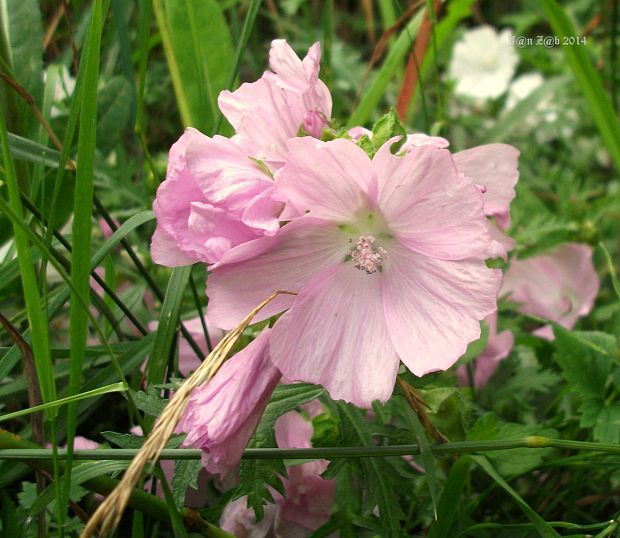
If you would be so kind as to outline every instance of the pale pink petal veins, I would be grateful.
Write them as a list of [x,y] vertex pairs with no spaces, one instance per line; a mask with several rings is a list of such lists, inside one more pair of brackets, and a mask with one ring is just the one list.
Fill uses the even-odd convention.
[[[207,290],[209,297],[209,313],[216,326],[228,329],[235,328],[248,313],[271,294],[277,291],[299,292],[312,277],[323,269],[339,263],[344,259],[350,247],[342,238],[340,230],[331,222],[307,216],[291,222],[279,230],[274,236],[261,238],[238,246],[226,253],[210,275]],[[295,296],[281,295],[260,311],[254,321],[265,319],[291,306]]]
[[307,111],[301,95],[278,87],[263,77],[254,83],[244,83],[234,92],[224,91],[220,93],[218,100],[219,106],[223,113],[236,130],[240,138],[240,142],[245,150],[250,152],[252,156],[266,162],[274,171],[286,161],[286,140],[295,136],[299,128],[303,123]]
[[415,147],[402,157],[391,155],[389,141],[379,151],[372,162],[372,167],[379,179],[378,205],[390,229],[399,240],[409,248],[419,253],[439,259],[454,260],[483,255],[488,251],[490,243],[489,227],[482,210],[483,204],[480,192],[471,182],[459,176],[448,151],[429,146]]
[[260,233],[245,225],[236,214],[225,209],[202,202],[191,202],[189,216],[187,220],[187,227],[189,234],[187,239],[182,240],[181,244],[187,246],[199,245],[200,250],[196,247],[197,256],[201,261],[212,264],[216,262],[229,250],[234,246],[257,238]]
[[502,229],[506,229],[510,223],[510,216],[509,212],[510,204],[515,196],[515,186],[519,177],[518,166],[519,151],[512,146],[504,144],[487,144],[459,152],[453,155],[458,170],[477,184],[484,186],[486,190],[483,195],[485,214],[495,217],[498,224]]
[[158,225],[152,238],[150,248],[152,258],[155,263],[169,267],[173,267],[191,265],[197,261],[196,257],[190,256],[181,250],[176,240],[159,225]]
[[415,374],[420,376],[433,371],[448,369],[465,352],[468,343],[480,337],[480,321],[496,309],[496,295],[501,282],[501,271],[487,268],[484,261],[473,259],[457,261],[444,261],[426,257],[397,244],[392,244],[383,269],[383,302],[387,326],[393,344],[405,365]]
[[242,214],[242,222],[252,228],[264,230],[265,234],[268,235],[275,233],[280,227],[280,222],[278,217],[281,213],[284,205],[283,202],[274,200],[273,185],[268,188],[252,199],[246,206]]
[[[591,310],[599,288],[599,279],[592,262],[592,249],[588,245],[567,243],[547,254],[536,256],[523,260],[514,259],[506,273],[501,293],[510,295],[510,299],[521,304],[520,310],[525,313],[542,317],[559,323],[567,328],[572,328],[579,317],[587,315]],[[550,330],[541,333],[542,336],[550,336]]]
[[369,193],[375,180],[370,167],[370,160],[363,150],[349,141],[341,139],[328,142],[322,142],[310,137],[291,139],[288,143],[289,158],[285,166],[276,173],[275,197],[289,204],[300,212],[309,210],[311,215],[318,217],[344,222],[350,221],[354,214],[368,204]]
[[271,343],[271,352],[274,362],[288,379],[322,384],[334,399],[342,399],[369,408],[374,400],[386,401],[391,396],[399,364],[394,348],[391,344],[383,311],[381,292],[381,273],[370,274],[354,269],[351,264],[339,264],[321,272],[303,288],[289,311],[282,316],[273,329]]
[[177,431],[188,433],[183,445],[199,447],[204,451],[203,462],[208,471],[225,476],[231,468],[239,462],[244,449],[254,432],[275,387],[280,379],[281,375],[277,368],[271,363],[268,352],[269,330],[265,330],[249,345],[226,362],[208,383],[197,388],[193,391],[186,409],[177,427]]
[[273,181],[251,158],[247,156],[239,146],[229,139],[219,136],[213,138],[203,137],[187,148],[186,155],[187,166],[209,203],[220,205],[230,210],[241,212],[253,198],[272,186]]

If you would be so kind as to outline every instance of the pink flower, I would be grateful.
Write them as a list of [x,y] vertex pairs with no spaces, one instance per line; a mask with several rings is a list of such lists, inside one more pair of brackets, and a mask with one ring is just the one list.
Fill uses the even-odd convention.
[[510,224],[509,206],[515,195],[515,188],[518,178],[518,163],[519,151],[512,146],[504,144],[486,144],[455,153],[453,157],[458,170],[477,184],[484,187],[483,197],[485,214],[494,218],[499,227],[504,231]]
[[416,376],[450,367],[464,352],[468,343],[481,335],[479,321],[496,309],[496,295],[500,282],[500,272],[486,267],[484,259],[491,242],[480,189],[459,174],[448,151],[429,146],[416,147],[404,156],[392,156],[388,141],[372,160],[351,141],[340,139],[325,143],[306,137],[288,141],[289,161],[276,175],[276,195],[302,214],[273,235],[232,248],[214,267],[209,281],[210,315],[217,326],[232,328],[256,305],[275,290],[287,290],[298,294],[277,297],[258,316],[257,322],[288,308],[272,329],[270,349],[274,363],[288,379],[324,384],[334,399],[343,399],[368,408],[375,399],[384,401],[390,398],[401,359]]
[[323,82],[318,78],[320,58],[320,46],[317,42],[310,48],[305,58],[301,61],[285,40],[278,39],[272,42],[269,57],[270,71],[265,72],[261,79],[253,83],[244,83],[235,92],[223,91],[220,95],[218,101],[220,109],[236,131],[235,140],[252,156],[263,161],[273,170],[283,165],[286,158],[286,141],[296,136],[302,126],[309,135],[320,137],[323,128],[327,126],[331,113],[332,103],[329,91]]
[[[320,476],[327,468],[330,463],[326,460],[319,460],[289,467],[287,471],[289,476],[284,482],[286,493],[285,498],[279,501],[278,522],[279,534],[283,536],[307,536],[317,529],[329,520],[335,492],[335,484],[333,480],[325,480]],[[299,413],[292,411],[277,419],[275,427],[276,440],[279,448],[310,448],[313,431],[312,424],[303,419]]]
[[211,381],[193,391],[186,409],[177,427],[177,431],[188,433],[183,445],[198,447],[204,451],[203,464],[209,472],[223,477],[238,463],[247,444],[254,432],[271,395],[281,376],[280,372],[271,362],[268,351],[269,330],[264,330],[253,342],[226,362]]
[[[508,356],[514,344],[514,337],[511,331],[507,330],[497,333],[497,311],[485,318],[485,320],[489,328],[487,345],[484,351],[475,359],[474,384],[477,388],[484,386],[488,381],[498,366],[500,361]],[[457,373],[460,383],[464,385],[468,384],[467,367],[464,365],[458,368]]]
[[197,262],[214,263],[231,247],[275,231],[279,225],[277,217],[283,207],[280,203],[272,201],[269,193],[273,184],[272,180],[258,164],[250,158],[231,140],[218,136],[210,138],[189,127],[170,150],[166,180],[160,185],[153,208],[157,221],[157,228],[152,240],[151,253],[153,260],[157,263],[171,267],[191,264]]
[[[320,474],[326,470],[329,462],[324,459],[288,467],[288,478],[283,479],[286,493],[284,497],[278,492],[271,490],[276,504],[265,507],[265,516],[260,522],[256,522],[253,510],[247,507],[247,499],[243,497],[228,504],[223,513],[220,522],[221,528],[239,537],[262,538],[269,535],[282,536],[289,538],[305,538],[328,521],[330,516],[335,494],[335,484],[333,480],[321,479]],[[312,424],[303,419],[301,415],[294,410],[281,416],[276,420],[275,431],[278,448],[310,448],[313,431]]]
[[[522,312],[554,321],[569,329],[573,327],[579,317],[587,315],[591,310],[599,289],[599,280],[592,261],[592,249],[588,245],[569,243],[560,246],[548,254],[533,257],[523,260],[514,259],[505,275],[501,293],[508,294],[510,299],[521,304],[519,308]],[[547,325],[535,331],[537,335],[551,340],[554,338],[551,326]]]

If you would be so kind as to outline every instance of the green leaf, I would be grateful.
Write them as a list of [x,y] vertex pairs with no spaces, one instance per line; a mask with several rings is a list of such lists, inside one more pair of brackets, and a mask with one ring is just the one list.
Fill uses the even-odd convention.
[[113,149],[119,142],[129,123],[131,113],[133,93],[133,89],[131,83],[124,77],[118,76],[110,79],[98,92],[98,106],[97,135],[98,147],[106,153]]
[[[552,437],[558,436],[554,430],[542,429],[538,426],[528,426],[515,423],[503,422],[494,413],[487,413],[478,419],[468,433],[466,441],[481,441],[521,439],[528,436],[537,435]],[[541,465],[544,459],[552,453],[552,449],[535,450],[524,448],[515,448],[489,453],[487,457],[499,471],[503,475],[513,476],[523,474]]]
[[468,405],[463,396],[462,390],[451,387],[441,387],[428,390],[420,390],[423,399],[429,408],[427,415],[435,427],[451,441],[457,441],[465,439],[467,419]]
[[[273,503],[274,499],[268,488],[270,486],[283,495],[285,495],[285,488],[279,476],[287,477],[285,466],[281,460],[257,460],[243,459],[241,463],[239,471],[239,483],[235,491],[234,499],[247,495],[247,506],[253,509],[257,520],[261,520],[264,516],[264,509],[263,507],[266,502]],[[249,448],[255,448],[255,440],[253,439],[248,445]]]
[[[275,423],[278,417],[294,409],[300,405],[316,398],[325,392],[321,386],[300,383],[281,385],[276,388],[265,411],[254,436],[248,446],[254,448],[272,447],[276,446],[275,431]],[[283,494],[284,488],[279,476],[286,476],[285,466],[281,460],[243,460],[240,469],[240,482],[235,494],[236,498],[246,494],[248,498],[248,506],[253,508],[258,519],[262,518],[264,514],[263,506],[266,502],[273,502],[273,497],[267,488],[268,484]]]
[[185,126],[193,126],[206,133],[212,133],[218,114],[217,97],[227,84],[230,68],[234,60],[232,41],[226,20],[217,1],[212,0],[156,0],[154,4],[155,12],[182,120]]
[[54,408],[81,400],[114,392],[123,392],[127,390],[127,386],[123,383],[114,383],[114,384],[83,392],[64,398],[48,402],[44,404],[34,406],[0,416],[0,422],[17,418],[29,414]]
[[489,460],[483,456],[472,456],[472,458],[493,480],[513,498],[534,526],[540,535],[544,538],[560,538],[561,536],[529,506],[526,502],[501,476],[493,467]]
[[452,524],[461,504],[460,500],[466,483],[470,473],[470,469],[472,461],[469,456],[462,456],[455,462],[450,471],[438,502],[436,522],[429,528],[428,538],[449,538],[453,536],[450,532]]
[[110,431],[104,431],[100,433],[108,442],[117,446],[123,449],[140,449],[144,443],[145,437],[131,434],[121,433]]
[[142,391],[130,391],[137,407],[146,414],[152,417],[158,417],[161,413],[167,404],[168,400],[161,398],[158,391],[153,386],[149,386],[146,393]]
[[172,490],[173,496],[178,507],[183,507],[187,490],[189,486],[194,489],[198,489],[198,476],[202,469],[202,462],[199,460],[181,460],[175,462],[174,474],[172,481]]
[[435,469],[435,459],[430,449],[430,444],[426,436],[426,432],[418,416],[410,406],[406,405],[404,408],[406,419],[410,426],[417,440],[427,479],[427,484],[429,489],[435,520],[437,517],[437,493],[438,487]]
[[373,127],[372,132],[373,133],[372,140],[373,147],[375,152],[390,139],[397,136],[402,137],[394,143],[390,149],[391,153],[396,153],[406,140],[407,134],[405,129],[398,117],[396,110],[392,107],[389,112],[378,120]]
[[[570,44],[565,43],[560,47],[564,53],[577,83],[588,104],[590,111],[605,144],[616,166],[616,170],[620,172],[620,124],[611,102],[603,86],[600,76],[594,66],[595,62],[588,52],[588,47],[578,42]],[[555,0],[540,0],[555,35],[561,39],[582,35],[572,24],[565,12]]]
[[[399,538],[401,534],[400,521],[403,517],[400,501],[395,484],[390,479],[390,475],[387,471],[391,466],[386,458],[366,458],[361,461],[364,472],[364,484],[368,487],[366,505],[370,507],[376,505],[378,507],[381,520],[384,526],[384,537],[389,538]],[[351,446],[360,446],[369,447],[374,445],[371,426],[364,418],[362,411],[351,405],[339,401],[338,405],[343,431],[344,443]]]
[[[4,34],[8,50],[10,66],[17,82],[22,86],[40,103],[42,98],[43,82],[42,78],[43,68],[43,29],[40,9],[38,0],[0,0],[0,34]],[[34,124],[35,122],[26,103],[20,100],[17,105],[22,119],[28,118],[28,123]]]
[[276,446],[275,433],[275,423],[277,418],[305,403],[317,398],[322,395],[325,391],[322,387],[309,384],[298,383],[296,384],[287,384],[277,386],[264,412],[255,434],[255,447],[272,447]]
[[561,366],[562,374],[582,400],[580,407],[581,417],[580,423],[582,427],[593,427],[593,436],[596,441],[610,443],[620,442],[620,430],[616,425],[620,417],[618,404],[608,405],[605,401],[605,394],[612,371],[613,363],[612,359],[616,349],[616,340],[613,336],[599,332],[570,331],[554,323],[556,352],[553,359]]
[[[71,477],[71,484],[72,494],[75,490],[75,487],[87,481],[99,476],[113,473],[126,469],[130,462],[128,461],[97,461],[81,463],[73,469]],[[45,490],[29,508],[29,516],[34,517],[48,506],[51,502],[55,500],[55,493],[52,484],[45,489]],[[74,500],[74,495],[71,495],[71,499]]]

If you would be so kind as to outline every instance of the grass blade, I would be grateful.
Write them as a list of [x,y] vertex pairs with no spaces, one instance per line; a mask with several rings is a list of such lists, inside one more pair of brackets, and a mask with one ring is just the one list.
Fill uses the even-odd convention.
[[501,477],[493,467],[487,458],[483,456],[472,456],[472,458],[497,484],[513,498],[534,526],[540,535],[544,538],[559,538],[561,535],[554,530],[548,523],[537,514],[515,490]]
[[114,392],[123,392],[129,389],[125,383],[120,382],[109,385],[88,391],[56,400],[3,415],[0,416],[0,422],[13,419],[33,413],[41,411],[45,411],[85,399]]
[[410,48],[413,41],[416,37],[422,21],[425,10],[421,9],[411,20],[401,32],[391,48],[378,73],[375,79],[371,85],[363,95],[357,107],[349,119],[348,126],[351,127],[366,123],[384,95],[386,87],[393,76],[401,66],[402,62]]
[[[604,88],[599,74],[594,67],[594,62],[589,56],[585,47],[579,43],[563,43],[561,47],[571,68],[573,75],[585,98],[603,140],[618,171],[620,171],[620,125],[610,99]],[[553,31],[560,40],[580,35],[562,9],[555,0],[540,0]]]

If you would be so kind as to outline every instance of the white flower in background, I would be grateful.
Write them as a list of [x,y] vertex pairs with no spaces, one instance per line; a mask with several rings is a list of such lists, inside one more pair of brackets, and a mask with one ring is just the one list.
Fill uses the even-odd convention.
[[477,100],[493,99],[502,95],[508,88],[509,83],[513,76],[518,62],[518,56],[510,40],[512,32],[509,28],[498,33],[492,26],[480,26],[466,32],[454,47],[449,69],[449,78],[456,81],[455,94]]
[[[578,121],[578,114],[558,100],[558,96],[546,91],[528,110],[521,123],[530,130],[534,129],[536,140],[543,143],[558,137],[568,138],[574,133],[573,124]],[[539,73],[526,73],[514,79],[510,85],[504,108],[504,113],[508,113],[542,86],[545,81],[544,77]]]
[[53,99],[54,103],[51,108],[50,113],[51,117],[57,117],[63,114],[66,107],[62,107],[62,103],[72,95],[76,84],[76,80],[70,73],[66,66],[53,64],[49,66],[45,72],[44,77],[44,81],[47,85],[48,78],[51,77],[54,84],[54,95]]

